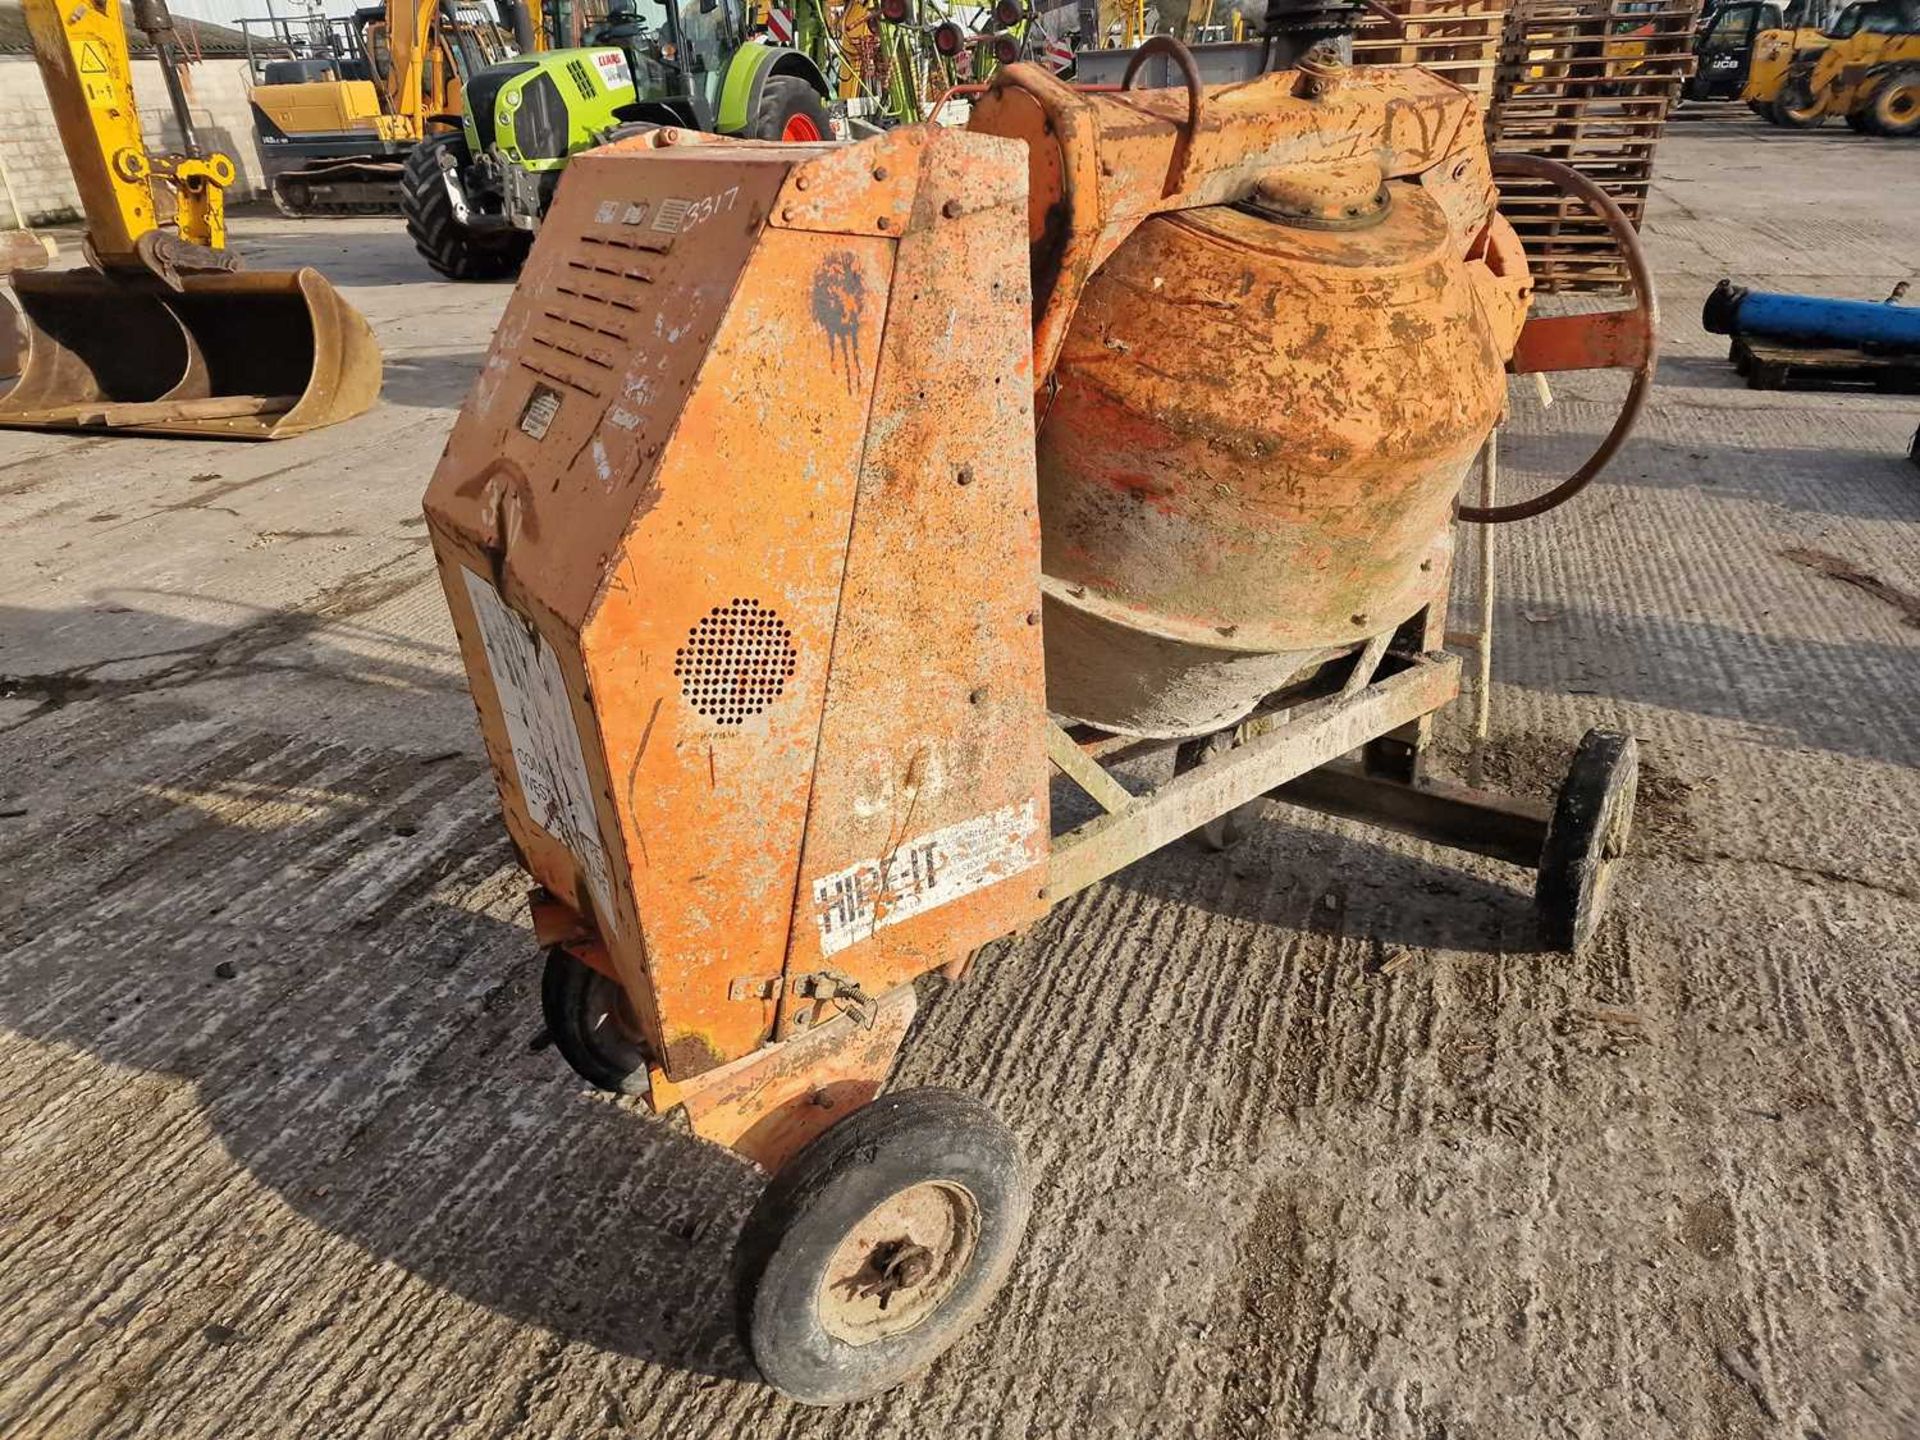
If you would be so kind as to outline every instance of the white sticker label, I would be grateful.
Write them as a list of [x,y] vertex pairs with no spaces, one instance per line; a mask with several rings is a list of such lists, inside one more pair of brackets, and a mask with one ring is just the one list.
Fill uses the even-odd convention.
[[544,439],[560,409],[562,397],[558,391],[546,386],[536,386],[523,410],[519,425],[521,431],[537,441]]
[[814,881],[813,894],[823,956],[831,956],[883,929],[945,904],[1022,871],[1034,863],[1031,846],[1038,827],[1035,804],[1031,801],[957,823],[902,843],[886,856],[866,861]]
[[631,73],[623,55],[615,51],[602,51],[594,54],[594,61],[600,72],[603,83],[608,89],[631,87],[633,83]]
[[467,592],[475,614],[517,771],[520,791],[531,819],[567,847],[579,863],[597,906],[599,923],[610,929],[616,925],[607,855],[602,846],[590,779],[558,660],[551,647],[502,601],[491,585],[472,570],[462,570]]
[[660,203],[651,228],[656,231],[671,233],[677,233],[694,202],[690,199],[678,198],[670,198]]

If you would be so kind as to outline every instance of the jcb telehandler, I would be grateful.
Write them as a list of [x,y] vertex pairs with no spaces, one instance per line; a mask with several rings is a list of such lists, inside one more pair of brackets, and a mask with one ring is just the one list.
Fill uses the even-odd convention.
[[813,58],[746,32],[736,8],[717,0],[694,0],[683,8],[657,0],[632,0],[593,29],[588,46],[528,55],[480,70],[466,80],[461,131],[431,136],[410,153],[402,181],[402,206],[414,245],[434,270],[455,280],[497,279],[517,272],[571,156],[649,126],[669,126],[755,139],[813,141],[829,136],[828,82]]
[[1757,51],[1752,78],[1743,97],[1773,123],[1796,128],[1816,126],[1835,114],[1861,133],[1898,137],[1920,136],[1920,0],[1865,0],[1844,10],[1830,29],[1803,45],[1798,31],[1782,68],[1777,45],[1770,47],[1769,64],[1762,64]]

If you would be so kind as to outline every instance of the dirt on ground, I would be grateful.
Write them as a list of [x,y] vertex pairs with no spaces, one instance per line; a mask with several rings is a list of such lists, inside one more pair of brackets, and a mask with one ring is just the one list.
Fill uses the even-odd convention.
[[[1843,131],[1774,131],[1738,112],[1671,128],[1646,230],[1663,288],[1666,357],[1648,418],[1604,479],[1562,512],[1500,532],[1490,783],[1545,796],[1588,725],[1630,728],[1643,744],[1640,826],[1597,941],[1578,960],[1538,949],[1527,872],[1280,807],[1234,852],[1172,847],[1065,903],[925,1008],[894,1083],[952,1085],[985,1097],[1023,1139],[1035,1173],[1034,1219],[1015,1276],[978,1329],[918,1381],[837,1414],[800,1409],[757,1383],[729,1325],[728,1248],[760,1182],[739,1160],[574,1079],[541,1033],[537,954],[425,541],[418,500],[507,290],[433,283],[391,223],[241,221],[253,265],[320,264],[376,322],[390,358],[381,408],[341,429],[262,448],[18,434],[0,437],[0,944],[0,1435],[30,1437],[1191,1436],[1891,1440],[1920,1434],[1916,981],[1920,936],[1920,638],[1898,597],[1920,593],[1920,473],[1903,458],[1920,411],[1912,397],[1747,392],[1696,317],[1716,279],[1880,299],[1920,261],[1915,149]],[[1549,409],[1517,386],[1504,483],[1516,495],[1568,470],[1607,422],[1618,380],[1567,379]],[[1441,749],[1456,774],[1474,763],[1457,716]]]

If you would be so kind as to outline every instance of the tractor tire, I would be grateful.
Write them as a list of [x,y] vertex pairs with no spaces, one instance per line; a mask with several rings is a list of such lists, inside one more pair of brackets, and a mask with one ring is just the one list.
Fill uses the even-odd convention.
[[452,151],[459,169],[467,169],[471,159],[463,134],[447,133],[424,140],[409,153],[401,179],[401,206],[408,234],[431,269],[455,281],[491,281],[515,276],[530,249],[531,237],[521,231],[477,232],[459,222],[442,176],[441,152]]
[[1819,99],[1813,95],[1805,77],[1789,77],[1771,107],[1770,117],[1776,124],[1787,128],[1804,129],[1818,128],[1827,118]]
[[825,104],[818,92],[801,77],[790,75],[776,75],[766,78],[757,104],[744,134],[747,138],[796,142],[818,142],[832,139],[832,131]]
[[1908,67],[1888,74],[1878,86],[1864,112],[1868,117],[1868,128],[1878,135],[1894,138],[1908,138],[1920,135],[1920,67]]

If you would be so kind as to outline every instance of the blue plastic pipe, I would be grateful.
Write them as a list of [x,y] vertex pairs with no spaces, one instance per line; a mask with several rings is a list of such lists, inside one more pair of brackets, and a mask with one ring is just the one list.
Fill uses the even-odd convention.
[[1709,296],[1701,314],[1704,327],[1713,334],[1760,336],[1806,344],[1834,344],[1920,352],[1920,307],[1893,303],[1847,300],[1748,290],[1723,279]]

